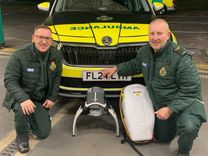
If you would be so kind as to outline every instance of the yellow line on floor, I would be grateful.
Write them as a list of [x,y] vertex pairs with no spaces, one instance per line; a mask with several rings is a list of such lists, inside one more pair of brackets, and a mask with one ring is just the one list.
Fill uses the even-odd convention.
[[208,64],[196,64],[197,69],[200,70],[208,70]]
[[13,131],[12,131],[8,133],[7,134],[4,138],[0,140],[0,151],[1,151],[6,147],[15,139],[16,135],[16,133],[14,129]]
[[5,52],[11,53],[16,51],[16,49],[14,48],[4,48],[0,49],[0,51]]

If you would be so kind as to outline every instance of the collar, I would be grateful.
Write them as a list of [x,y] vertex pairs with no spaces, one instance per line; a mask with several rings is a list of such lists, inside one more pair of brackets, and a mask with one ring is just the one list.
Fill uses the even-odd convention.
[[[42,53],[40,52],[39,51],[36,47],[34,43],[31,43],[29,46],[29,50],[30,60],[33,61],[38,61],[38,58],[42,57]],[[45,53],[50,53],[48,52],[47,52]],[[44,53],[43,56],[45,55]]]
[[[29,49],[28,55],[30,55],[29,59],[30,57],[30,61],[34,61],[32,62],[37,61],[38,61],[38,57],[35,51],[36,47],[35,47],[34,43],[32,43],[28,45],[28,49]],[[50,47],[48,51],[49,59],[49,61],[54,60],[56,56],[56,52],[55,51],[57,50],[53,50],[56,48]]]
[[49,50],[47,50],[47,51],[42,53],[42,52],[39,51],[36,47],[34,43],[33,44],[34,52],[35,52],[37,59],[41,60],[45,60],[43,59],[48,56]]

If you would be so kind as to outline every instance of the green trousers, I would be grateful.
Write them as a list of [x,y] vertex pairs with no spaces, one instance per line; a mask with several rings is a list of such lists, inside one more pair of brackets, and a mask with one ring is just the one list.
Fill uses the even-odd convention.
[[157,139],[158,140],[162,142],[171,142],[175,137],[175,136],[179,135],[178,144],[178,149],[181,153],[185,153],[189,152],[192,148],[193,143],[194,139],[198,136],[198,132],[202,124],[202,121],[196,116],[189,112],[184,111],[184,112],[179,115],[174,114],[167,120],[160,120],[156,118],[155,123],[155,135]]
[[30,115],[24,115],[22,111],[21,107],[19,103],[18,103],[14,105],[13,110],[15,114],[15,125],[16,133],[19,134],[27,135],[31,129],[33,131],[31,132],[39,138],[39,139],[43,139],[47,137],[48,137],[49,134],[51,129],[51,122],[49,114],[47,110],[39,103],[35,103],[36,106],[35,111],[35,112]]

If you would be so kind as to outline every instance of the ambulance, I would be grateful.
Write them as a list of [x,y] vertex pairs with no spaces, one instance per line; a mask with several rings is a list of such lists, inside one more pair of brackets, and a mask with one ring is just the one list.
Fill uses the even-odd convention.
[[[52,29],[53,45],[59,49],[62,55],[63,69],[61,77],[60,89],[59,94],[66,97],[85,97],[88,89],[94,86],[98,86],[103,88],[107,97],[119,97],[121,88],[134,83],[139,83],[144,84],[143,75],[139,75],[120,77],[116,74],[109,79],[100,77],[102,69],[113,66],[119,63],[130,60],[136,56],[138,49],[148,43],[148,28],[149,24],[156,16],[155,12],[158,13],[165,7],[159,8],[154,5],[154,9],[148,0],[54,0],[53,5],[49,2],[43,2],[38,5],[38,9],[49,12],[49,16],[43,22],[43,24],[48,26]],[[177,41],[172,33],[172,40]]]

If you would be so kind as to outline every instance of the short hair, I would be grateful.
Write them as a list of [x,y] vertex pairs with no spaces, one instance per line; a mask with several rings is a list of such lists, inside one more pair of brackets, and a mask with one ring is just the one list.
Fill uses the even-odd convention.
[[159,23],[164,23],[168,31],[170,31],[169,25],[167,21],[163,19],[159,18],[154,19],[151,23],[150,21],[150,25],[158,22]]
[[52,33],[51,29],[47,26],[45,25],[37,25],[34,29],[34,35],[35,33],[38,29],[46,29],[50,31]]

